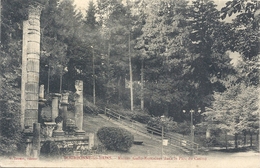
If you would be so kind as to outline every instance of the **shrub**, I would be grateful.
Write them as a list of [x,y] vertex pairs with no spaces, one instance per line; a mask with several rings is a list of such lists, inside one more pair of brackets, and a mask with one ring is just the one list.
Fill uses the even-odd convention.
[[191,131],[191,126],[190,122],[184,121],[185,122],[178,123],[177,129],[175,130],[176,132],[181,134],[184,135],[189,135]]
[[163,122],[160,117],[154,117],[150,119],[147,124],[147,131],[151,133],[152,132],[157,135],[161,135],[162,127],[162,126],[164,127],[164,131],[165,133],[170,132],[174,132],[172,131],[176,130],[177,126],[177,122],[173,121],[172,118],[165,118],[165,119]]
[[148,122],[151,118],[152,117],[147,114],[141,113],[134,113],[133,115],[132,113],[131,119],[139,122],[145,124],[149,123]]
[[118,151],[128,151],[131,147],[132,146],[134,137],[133,136],[130,132],[125,129],[116,127],[103,127],[98,130],[97,135],[98,139],[100,140],[102,144],[104,144],[107,149]]

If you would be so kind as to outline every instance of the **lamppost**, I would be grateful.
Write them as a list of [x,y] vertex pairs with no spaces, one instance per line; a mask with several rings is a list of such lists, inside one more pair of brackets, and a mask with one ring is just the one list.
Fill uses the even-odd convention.
[[163,123],[165,120],[165,116],[163,115],[161,117],[162,125],[162,129],[161,136],[162,142],[161,146],[162,144],[161,149],[161,158],[163,158],[163,153],[164,139],[164,127]]
[[[193,124],[193,115],[195,112],[192,108],[189,112],[191,113],[191,121],[190,119],[191,125],[190,127],[191,131],[191,150],[192,148],[191,153],[193,156],[194,150],[194,132],[195,126]],[[183,110],[183,113],[186,113],[186,110]],[[198,112],[200,113],[201,111],[199,108]]]

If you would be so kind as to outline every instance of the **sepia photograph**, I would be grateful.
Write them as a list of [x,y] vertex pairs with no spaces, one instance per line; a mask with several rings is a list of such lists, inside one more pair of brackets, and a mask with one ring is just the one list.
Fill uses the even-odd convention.
[[260,168],[260,121],[260,0],[0,0],[0,167],[40,167],[139,168],[151,167],[194,168]]

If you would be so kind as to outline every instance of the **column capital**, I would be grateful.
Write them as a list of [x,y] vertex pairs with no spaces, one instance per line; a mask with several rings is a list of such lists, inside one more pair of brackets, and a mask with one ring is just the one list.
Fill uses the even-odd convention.
[[28,8],[28,13],[35,14],[33,15],[40,16],[41,14],[41,12],[43,8],[43,5],[40,3],[33,1],[34,2],[30,2]]

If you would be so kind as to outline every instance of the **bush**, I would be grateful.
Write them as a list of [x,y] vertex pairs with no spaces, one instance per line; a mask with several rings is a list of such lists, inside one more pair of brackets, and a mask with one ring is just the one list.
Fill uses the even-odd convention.
[[131,119],[139,122],[145,124],[147,124],[151,118],[152,117],[147,114],[141,113],[134,113],[133,115],[132,113]]
[[178,133],[182,134],[183,135],[189,135],[191,132],[191,126],[190,122],[184,121],[185,122],[178,123],[178,125],[175,131]]
[[177,122],[173,121],[173,119],[171,118],[165,118],[165,119],[163,122],[160,117],[154,117],[150,119],[147,124],[147,130],[150,134],[152,132],[156,135],[161,135],[162,126],[164,127],[164,131],[165,133],[170,132],[172,132],[176,130],[177,126]]
[[103,127],[98,130],[97,135],[98,139],[100,140],[102,144],[104,144],[107,149],[118,151],[128,151],[131,147],[132,146],[134,137],[133,136],[130,132],[125,129],[116,127]]

